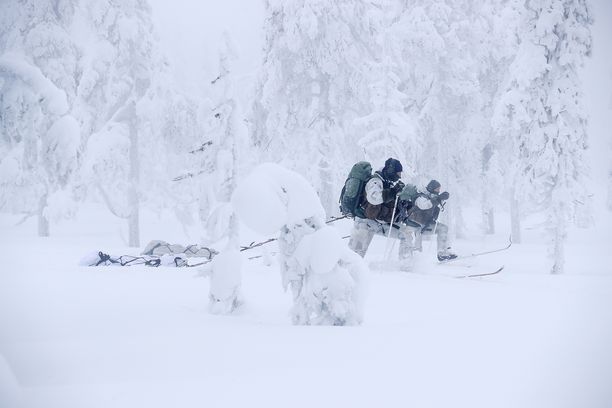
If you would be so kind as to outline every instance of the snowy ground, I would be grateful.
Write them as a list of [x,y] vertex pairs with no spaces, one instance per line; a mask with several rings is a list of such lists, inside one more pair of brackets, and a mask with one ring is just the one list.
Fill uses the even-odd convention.
[[[526,230],[524,244],[480,260],[471,269],[486,270],[505,264],[503,273],[485,278],[457,279],[445,276],[463,268],[435,265],[432,253],[422,255],[415,272],[373,271],[370,276],[365,321],[361,327],[294,327],[289,320],[290,295],[282,292],[277,266],[264,267],[261,258],[245,262],[243,292],[246,303],[240,315],[228,317],[207,314],[208,280],[200,277],[195,269],[131,267],[77,267],[78,259],[92,250],[137,254],[122,243],[119,222],[94,208],[55,228],[50,239],[33,238],[34,219],[15,227],[18,218],[0,214],[0,407],[82,407],[462,407],[607,408],[612,407],[612,223],[609,216],[596,230],[574,232],[567,247],[567,273],[561,277],[547,274],[544,244],[537,230]],[[197,237],[186,238],[180,227],[145,214],[142,247],[152,238],[187,244],[197,242]],[[502,245],[508,237],[504,232],[492,237],[456,241],[455,249],[464,253]],[[370,262],[381,261],[386,246],[383,238],[376,238],[368,257]],[[242,254],[257,255],[256,249]]]

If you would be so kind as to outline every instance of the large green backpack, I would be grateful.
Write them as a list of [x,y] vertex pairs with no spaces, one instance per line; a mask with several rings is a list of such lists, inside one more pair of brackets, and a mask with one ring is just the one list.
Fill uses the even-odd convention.
[[339,200],[340,206],[340,210],[345,216],[354,217],[365,218],[365,214],[361,205],[364,195],[363,193],[367,182],[372,176],[372,167],[370,163],[365,161],[361,161],[353,165],[342,189]]

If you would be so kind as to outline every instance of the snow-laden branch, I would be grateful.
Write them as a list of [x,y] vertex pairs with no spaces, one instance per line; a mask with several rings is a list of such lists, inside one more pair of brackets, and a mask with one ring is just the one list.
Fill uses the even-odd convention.
[[38,67],[26,61],[25,57],[16,53],[9,52],[0,56],[0,76],[16,78],[29,85],[32,91],[40,96],[40,100],[49,111],[54,114],[59,115],[65,114],[69,108],[67,97],[65,92],[57,87],[54,83],[45,76]]

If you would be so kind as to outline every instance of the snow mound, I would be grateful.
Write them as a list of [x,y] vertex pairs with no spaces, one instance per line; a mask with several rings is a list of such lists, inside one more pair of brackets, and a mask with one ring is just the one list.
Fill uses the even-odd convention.
[[316,192],[306,179],[297,173],[273,163],[265,163],[255,168],[239,185],[233,195],[232,202],[238,214],[247,226],[257,232],[268,235],[278,231],[282,226],[301,222],[305,219],[313,217],[324,219],[325,213]]
[[210,312],[214,314],[228,314],[234,311],[241,303],[239,292],[242,280],[241,271],[241,257],[238,249],[228,249],[216,255],[213,259],[211,267],[209,305]]
[[346,244],[342,240],[338,232],[333,228],[327,226],[318,230],[311,234],[304,236],[300,242],[294,254],[298,263],[305,268],[310,268],[315,274],[324,274],[330,272],[337,264],[346,248]]

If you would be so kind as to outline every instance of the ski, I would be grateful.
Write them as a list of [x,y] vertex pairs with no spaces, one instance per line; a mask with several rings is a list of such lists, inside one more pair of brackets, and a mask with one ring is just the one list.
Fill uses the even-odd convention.
[[504,266],[499,267],[499,268],[492,272],[481,273],[475,274],[463,275],[459,276],[455,276],[455,278],[461,279],[463,278],[467,278],[482,277],[494,275],[500,273],[504,268]]
[[459,256],[455,258],[447,260],[439,261],[440,264],[443,264],[452,262],[465,259],[470,258],[476,257],[488,254],[504,251],[509,249],[512,245],[512,238],[510,235],[509,239],[509,243],[505,246],[501,248],[496,249],[487,251],[479,252],[468,255]]

